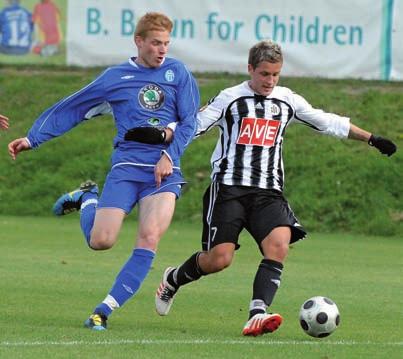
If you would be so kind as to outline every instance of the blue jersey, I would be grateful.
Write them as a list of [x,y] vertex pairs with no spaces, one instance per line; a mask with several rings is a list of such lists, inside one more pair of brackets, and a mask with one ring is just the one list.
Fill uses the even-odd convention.
[[[174,171],[180,171],[180,158],[187,146],[193,138],[196,130],[196,116],[199,105],[199,93],[195,80],[184,64],[177,60],[168,57],[159,68],[146,68],[134,62],[133,58],[126,63],[108,68],[105,72],[85,87],[70,96],[63,99],[45,111],[35,122],[29,132],[27,138],[34,149],[44,142],[65,133],[84,120],[109,112],[113,114],[118,135],[114,139],[114,151],[112,157],[112,168],[120,167],[119,171],[123,177],[131,178],[141,176],[153,181],[153,170],[163,151],[168,154],[174,164]],[[174,138],[170,144],[152,145],[123,140],[126,132],[133,127],[156,126],[166,127],[171,122],[177,122]]]
[[1,52],[11,54],[24,54],[30,51],[32,40],[33,27],[32,14],[27,10],[18,5],[13,5],[3,9],[0,13],[0,37],[1,39],[0,44]]

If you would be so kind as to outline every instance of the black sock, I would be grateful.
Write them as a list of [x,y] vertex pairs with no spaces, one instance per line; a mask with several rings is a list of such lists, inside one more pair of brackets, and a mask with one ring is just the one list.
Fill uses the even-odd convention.
[[250,318],[255,314],[263,312],[264,305],[270,306],[273,300],[277,290],[279,288],[281,280],[281,275],[283,268],[282,263],[272,260],[267,259],[263,259],[260,264],[256,273],[253,285],[253,295],[250,310]]
[[207,273],[203,272],[198,263],[198,257],[201,252],[196,252],[189,258],[180,266],[170,273],[167,278],[168,283],[173,286],[177,290],[181,286],[196,280],[200,279],[202,275],[207,275]]

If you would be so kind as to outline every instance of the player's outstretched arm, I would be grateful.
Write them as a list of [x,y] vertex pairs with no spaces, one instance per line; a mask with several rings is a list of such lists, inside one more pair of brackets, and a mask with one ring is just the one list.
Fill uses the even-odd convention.
[[31,146],[26,138],[18,138],[9,143],[8,147],[8,151],[13,160],[15,160],[18,154],[23,151],[30,150]]
[[372,134],[369,132],[362,129],[355,125],[351,124],[349,133],[348,138],[367,142],[371,146],[376,148],[383,154],[389,156],[393,155],[397,151],[397,146],[390,140],[377,135]]
[[5,116],[1,114],[0,115],[0,129],[4,129],[5,130],[9,128],[9,119]]

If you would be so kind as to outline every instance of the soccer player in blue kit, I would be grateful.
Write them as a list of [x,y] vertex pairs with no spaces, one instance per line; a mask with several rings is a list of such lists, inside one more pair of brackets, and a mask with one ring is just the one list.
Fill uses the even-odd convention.
[[[93,313],[85,322],[86,327],[96,330],[104,330],[107,326],[107,319],[114,309],[119,308],[136,293],[149,271],[160,239],[169,226],[174,212],[175,202],[179,195],[184,181],[180,169],[180,157],[194,136],[196,128],[196,116],[199,105],[199,94],[196,82],[182,62],[166,57],[173,24],[169,18],[159,13],[147,13],[137,23],[134,38],[139,56],[131,58],[123,64],[109,68],[91,83],[47,109],[35,122],[25,138],[19,138],[9,143],[9,153],[14,160],[19,152],[37,147],[43,143],[68,131],[81,122],[100,114],[113,113],[117,130],[112,157],[112,165],[99,200],[97,185],[90,181],[83,183],[80,188],[60,197],[55,204],[53,210],[56,215],[63,215],[75,210],[81,210],[80,224],[89,247],[95,250],[107,250],[115,244],[124,219],[138,202],[139,208],[139,220],[138,231],[133,252],[117,276],[114,284],[104,300],[94,309]],[[171,125],[175,127],[175,135],[172,141],[164,141]]]

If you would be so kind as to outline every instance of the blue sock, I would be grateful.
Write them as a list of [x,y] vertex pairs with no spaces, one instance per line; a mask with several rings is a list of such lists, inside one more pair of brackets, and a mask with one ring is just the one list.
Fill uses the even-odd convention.
[[98,195],[90,192],[85,192],[82,197],[82,201],[80,219],[80,223],[82,231],[84,235],[88,245],[90,248],[90,241],[91,231],[93,227],[98,199]]
[[117,277],[113,286],[108,295],[102,303],[95,308],[94,312],[108,317],[114,309],[120,307],[137,292],[148,273],[153,261],[155,254],[153,251],[141,248],[135,248],[132,255],[123,267]]

